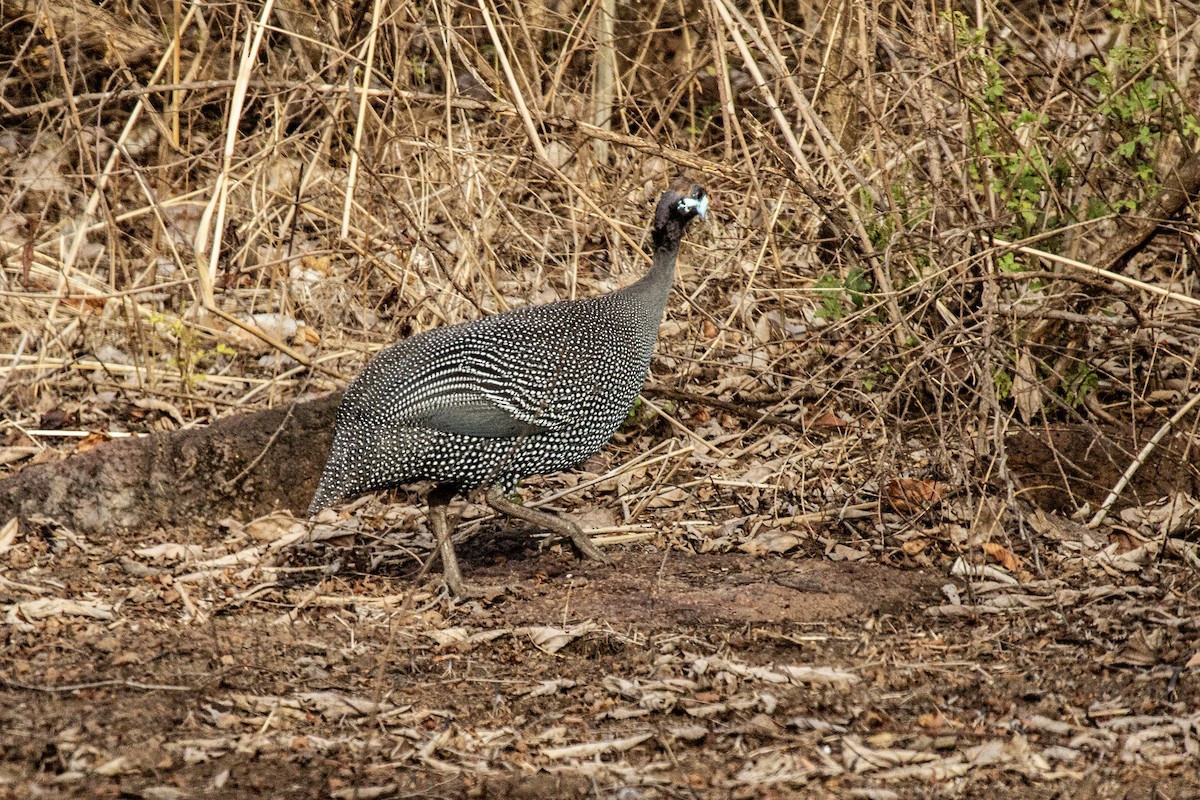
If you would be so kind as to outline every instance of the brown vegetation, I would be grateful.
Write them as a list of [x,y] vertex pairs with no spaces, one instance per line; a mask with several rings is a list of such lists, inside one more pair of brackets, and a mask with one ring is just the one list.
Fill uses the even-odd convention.
[[[1192,2],[906,4],[455,0],[362,4],[70,4],[0,3],[0,556],[0,795],[227,796],[420,796],[775,797],[797,790],[868,797],[991,796],[995,783],[1034,797],[1152,797],[1196,796],[1200,694],[1197,675],[1200,352],[1198,10]],[[681,171],[702,180],[716,201],[710,221],[691,230],[645,396],[612,447],[578,472],[531,480],[527,499],[574,511],[619,560],[616,568],[579,563],[466,506],[466,577],[517,588],[488,602],[453,606],[415,579],[432,543],[416,504],[368,499],[314,530],[282,512],[301,511],[321,465],[333,392],[376,350],[410,333],[517,305],[610,290],[641,273],[645,219],[664,183]]]

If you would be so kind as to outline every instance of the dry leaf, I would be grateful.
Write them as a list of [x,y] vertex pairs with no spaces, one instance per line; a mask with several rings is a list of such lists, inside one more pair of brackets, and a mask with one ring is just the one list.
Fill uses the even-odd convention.
[[892,509],[903,514],[921,513],[942,500],[949,486],[930,479],[902,477],[891,481],[886,485],[886,496]]
[[13,604],[7,607],[6,622],[21,631],[29,632],[35,629],[31,622],[62,616],[75,616],[107,621],[114,619],[115,615],[111,606],[102,603],[89,601],[80,601],[58,598],[46,598]]
[[383,798],[392,798],[397,796],[400,784],[394,783],[389,784],[366,786],[352,786],[331,791],[330,796],[335,800],[383,800]]
[[775,482],[771,481],[779,475],[781,466],[778,461],[771,461],[773,462],[756,464],[749,467],[739,476],[741,482],[749,484],[760,484],[773,487]]
[[985,495],[979,499],[979,503],[975,509],[971,528],[970,543],[974,545],[980,545],[984,542],[990,541],[996,534],[1002,530],[1002,522],[1007,511],[1006,503],[998,498]]
[[157,411],[167,415],[180,426],[185,425],[185,419],[183,414],[179,408],[174,404],[157,398],[149,397],[140,397],[133,400],[133,405],[141,410]]
[[1010,585],[1018,584],[1018,579],[1008,573],[990,565],[973,565],[960,556],[955,561],[951,568],[951,575],[956,577],[967,578],[974,580],[990,580]]
[[565,630],[548,626],[530,626],[517,629],[512,633],[528,635],[533,644],[547,653],[553,654],[581,636],[595,629],[595,623],[584,623],[569,630]]
[[574,680],[566,678],[555,679],[543,681],[523,693],[525,697],[534,698],[556,694],[561,690],[572,688],[577,685]]
[[739,549],[754,556],[762,556],[774,553],[779,554],[785,553],[798,545],[800,541],[799,536],[781,531],[767,531],[759,534],[752,539],[740,545]]
[[394,704],[376,701],[360,697],[348,696],[329,691],[298,693],[295,698],[302,703],[302,708],[314,710],[326,718],[338,719],[390,712],[398,708]]
[[110,441],[112,437],[105,432],[90,432],[76,443],[74,451],[77,454],[85,453],[103,443]]
[[1018,573],[1022,569],[1020,558],[998,543],[992,542],[984,542],[981,546],[984,552],[1007,570],[1014,573]]
[[849,547],[841,544],[835,544],[827,556],[833,561],[857,561],[867,558],[869,554],[867,552]]
[[686,502],[689,497],[687,490],[677,487],[671,487],[660,490],[647,504],[647,508],[673,508]]
[[791,665],[778,666],[778,670],[787,676],[791,682],[800,684],[845,686],[859,684],[862,680],[860,676],[847,670],[831,667],[815,667]]
[[693,743],[702,741],[708,734],[708,729],[704,726],[694,724],[692,725],[684,725],[669,727],[667,730],[668,734],[674,739]]
[[1131,666],[1152,666],[1160,662],[1159,652],[1162,641],[1162,630],[1158,629],[1148,635],[1139,629],[1134,633],[1120,650],[1102,658],[1100,662]]
[[1136,550],[1142,546],[1143,542],[1128,532],[1123,530],[1114,528],[1109,534],[1110,542],[1115,545],[1114,555],[1120,556]]
[[299,522],[289,514],[281,512],[276,512],[257,518],[246,524],[243,531],[253,539],[260,542],[274,542],[295,528],[302,528],[304,523]]
[[843,430],[851,428],[853,423],[842,419],[832,412],[827,412],[808,422],[808,427],[817,428],[827,428],[839,430]]
[[950,721],[939,711],[924,713],[917,718],[917,725],[928,730],[944,730],[952,726]]
[[142,558],[154,560],[169,561],[181,561],[198,559],[204,556],[204,548],[198,545],[187,545],[179,543],[163,543],[148,547],[135,549],[134,553]]
[[0,528],[0,555],[11,549],[14,541],[19,531],[19,526],[18,517],[14,516]]
[[1042,408],[1041,391],[1040,386],[1036,379],[1036,363],[1029,350],[1023,348],[1018,352],[1017,363],[1013,378],[1011,393],[1018,412],[1025,424],[1029,424]]
[[92,772],[107,777],[111,777],[122,773],[134,771],[129,759],[123,756],[118,756],[94,768]]
[[1132,528],[1145,535],[1158,534],[1170,536],[1192,527],[1200,513],[1200,502],[1188,494],[1174,493],[1151,504],[1144,504],[1131,507],[1120,512],[1120,519]]
[[443,646],[467,641],[469,636],[469,632],[467,628],[460,626],[441,629],[434,629],[425,632],[425,635],[433,639],[438,644]]
[[0,447],[0,466],[18,462],[42,452],[43,448],[32,446],[12,446],[10,447]]
[[916,764],[938,760],[935,754],[924,751],[889,747],[893,740],[890,735],[878,734],[864,741],[855,736],[847,736],[842,738],[843,749],[842,753],[843,767],[854,773],[861,773],[888,767]]
[[292,339],[303,324],[299,322],[292,316],[278,313],[265,312],[251,315],[251,326],[274,339],[285,341]]
[[648,732],[620,739],[613,739],[546,749],[542,750],[543,755],[552,759],[573,758],[586,758],[610,752],[623,752],[653,737],[654,732]]

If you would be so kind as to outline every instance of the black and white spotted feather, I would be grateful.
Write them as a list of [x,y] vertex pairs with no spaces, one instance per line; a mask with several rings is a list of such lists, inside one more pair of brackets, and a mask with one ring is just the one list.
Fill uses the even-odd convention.
[[652,266],[643,278],[629,287],[600,296],[523,308],[417,334],[379,353],[350,384],[338,412],[334,443],[309,512],[310,516],[340,499],[427,479],[466,490],[496,485],[509,492],[523,476],[559,471],[578,465],[602,449],[621,424],[643,385],[674,275],[678,245],[688,221],[707,212],[708,197],[701,187],[676,181],[658,203],[653,228],[654,253]]

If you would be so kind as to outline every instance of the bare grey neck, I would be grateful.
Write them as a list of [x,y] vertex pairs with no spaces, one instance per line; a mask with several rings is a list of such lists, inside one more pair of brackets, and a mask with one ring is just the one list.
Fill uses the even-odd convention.
[[674,280],[678,246],[678,240],[655,247],[650,268],[644,276],[633,284],[620,291],[620,293],[637,301],[650,311],[657,310],[657,318],[661,319]]

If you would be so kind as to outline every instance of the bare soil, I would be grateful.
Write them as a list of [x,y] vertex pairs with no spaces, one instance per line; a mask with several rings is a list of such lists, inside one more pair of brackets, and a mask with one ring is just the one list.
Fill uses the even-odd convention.
[[484,518],[459,550],[467,580],[498,589],[485,600],[453,604],[419,568],[429,534],[410,506],[372,503],[355,518],[364,524],[402,513],[357,537],[325,525],[316,537],[285,515],[212,529],[207,537],[135,530],[119,536],[26,524],[11,550],[0,599],[7,614],[0,671],[0,797],[786,797],[993,797],[999,789],[1025,797],[1183,798],[1200,794],[1195,762],[1200,678],[1192,668],[1198,623],[1195,572],[1173,557],[1145,558],[1131,566],[1099,555],[1108,547],[1065,519],[1048,515],[1043,575],[1005,581],[948,579],[943,559],[922,567],[902,552],[856,557],[829,545],[837,529],[795,530],[802,544],[788,556],[737,551],[698,553],[658,539],[611,547],[614,566],[580,562],[556,546],[539,550],[539,532]]

